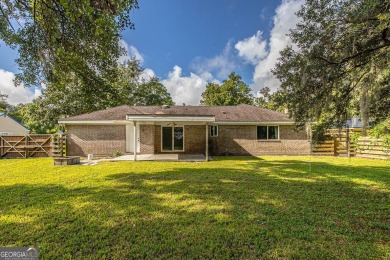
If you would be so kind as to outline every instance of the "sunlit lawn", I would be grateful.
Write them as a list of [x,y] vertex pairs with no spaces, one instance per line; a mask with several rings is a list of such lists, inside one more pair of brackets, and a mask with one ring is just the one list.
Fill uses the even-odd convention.
[[39,246],[41,259],[76,258],[124,259],[137,258],[298,258],[390,259],[390,162],[371,160],[324,157],[284,157],[236,158],[222,157],[208,163],[135,162],[100,163],[93,166],[54,166],[51,159],[0,160],[0,246]]

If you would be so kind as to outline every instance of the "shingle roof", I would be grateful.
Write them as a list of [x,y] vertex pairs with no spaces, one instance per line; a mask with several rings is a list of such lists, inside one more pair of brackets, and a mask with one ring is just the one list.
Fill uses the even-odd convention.
[[31,130],[25,126],[21,123],[12,117],[7,114],[6,112],[2,112],[1,114],[0,112],[0,117],[2,116],[10,118],[12,120],[18,124],[23,127],[27,130]]
[[249,105],[242,104],[237,106],[173,106],[165,108],[160,106],[131,106],[125,105],[80,115],[61,119],[65,121],[83,121],[118,120],[125,120],[127,115],[160,115],[183,116],[215,116],[216,122],[293,122],[289,118],[287,114]]

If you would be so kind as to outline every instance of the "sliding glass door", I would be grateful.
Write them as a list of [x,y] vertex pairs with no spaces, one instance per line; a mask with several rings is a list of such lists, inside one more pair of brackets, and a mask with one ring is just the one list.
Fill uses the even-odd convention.
[[166,152],[173,151],[184,151],[184,131],[183,127],[162,127],[162,151],[168,151]]

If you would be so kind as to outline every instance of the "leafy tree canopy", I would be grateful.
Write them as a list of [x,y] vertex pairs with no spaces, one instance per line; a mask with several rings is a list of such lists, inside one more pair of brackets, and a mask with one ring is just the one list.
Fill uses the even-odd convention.
[[19,108],[23,105],[21,104],[14,106],[8,103],[7,98],[8,100],[8,95],[4,94],[3,95],[0,91],[0,113],[6,112],[4,113],[6,113],[15,119],[21,122],[22,122],[22,116],[20,113]]
[[114,92],[108,93],[94,92],[87,88],[76,79],[63,84],[61,88],[57,86],[47,85],[45,90],[42,91],[42,95],[29,104],[27,104],[20,108],[24,123],[33,131],[37,133],[50,133],[58,130],[57,120],[61,117],[72,116],[121,105],[154,105],[173,104],[171,96],[158,78],[154,77],[147,79],[142,77],[143,69],[137,60],[132,59],[119,66],[119,74],[116,81],[112,82],[111,86]]
[[253,95],[251,94],[251,90],[243,81],[240,75],[236,75],[233,71],[227,80],[223,80],[222,84],[212,83],[208,83],[206,86],[206,90],[202,93],[202,97],[201,104],[205,105],[224,106],[232,106],[242,104],[253,104]]
[[283,92],[279,90],[273,93],[272,93],[270,88],[268,87],[263,87],[259,92],[260,95],[254,99],[254,105],[255,105],[262,108],[270,109],[275,111],[284,112],[286,108],[283,102]]
[[341,126],[346,118],[354,114],[360,114],[366,128],[369,116],[372,120],[380,120],[390,115],[389,85],[390,51],[390,1],[376,0],[363,1],[351,0],[342,1],[336,0],[307,0],[297,14],[302,20],[289,35],[297,47],[288,47],[282,51],[280,60],[273,72],[281,82],[281,90],[286,104],[292,117],[296,120],[297,124],[301,126],[308,121],[317,121],[318,139],[325,129],[335,124]]
[[144,68],[142,68],[137,60],[131,59],[120,66],[118,79],[113,85],[119,92],[119,98],[116,105],[124,104],[133,105],[174,105],[173,101],[169,93],[163,84],[159,80],[158,78],[154,76],[148,79],[144,78],[148,76],[143,75]]
[[8,96],[9,95],[3,94],[0,92],[0,113],[5,112],[7,112],[7,108],[9,105],[6,100],[7,100]]
[[112,1],[94,0],[80,0],[76,1],[68,0],[5,0],[0,2],[0,39],[12,48],[17,48],[19,55],[16,61],[22,73],[16,75],[15,84],[23,83],[26,87],[38,86],[43,83],[50,84],[54,87],[63,87],[65,82],[76,80],[85,87],[89,93],[100,92],[111,96],[110,82],[117,76],[117,59],[125,51],[119,47],[120,33],[126,28],[133,28],[129,15],[131,10],[138,7],[136,0],[116,0]]

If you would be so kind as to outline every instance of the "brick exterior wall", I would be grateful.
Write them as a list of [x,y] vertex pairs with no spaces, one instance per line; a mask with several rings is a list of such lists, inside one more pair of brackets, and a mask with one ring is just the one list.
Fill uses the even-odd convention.
[[[265,141],[257,140],[257,126],[218,126],[218,137],[209,137],[209,142],[210,154],[215,155],[222,155],[226,154],[239,155],[306,155],[310,154],[310,145],[305,131],[297,132],[293,131],[293,126],[279,126],[280,140],[270,141]],[[91,153],[97,155],[111,155],[116,151],[126,152],[126,131],[124,125],[112,125],[108,126],[98,125],[67,125],[67,155],[74,155],[85,156]],[[147,125],[140,125],[140,154],[161,154],[161,126]],[[195,154],[205,154],[205,126],[187,125],[184,128],[184,153]]]
[[156,151],[154,151],[155,147],[155,126],[153,125],[140,125],[140,153],[143,154],[152,154]]
[[185,153],[194,154],[203,154],[205,153],[206,145],[206,131],[205,126],[199,125],[189,125],[185,126]]
[[155,126],[155,130],[154,147],[154,153],[156,154],[160,154],[161,152],[161,126]]
[[123,125],[67,125],[67,155],[74,156],[72,155],[82,156],[86,156],[87,154],[104,155],[112,155],[116,151],[125,152],[126,146],[125,126]]
[[239,155],[310,155],[310,143],[308,140],[306,132],[304,131],[297,132],[293,130],[293,126],[279,126],[279,130],[280,140],[271,141],[257,140],[257,126],[219,126],[218,133],[218,137],[211,137],[210,145],[211,149],[211,154],[218,155],[230,154]]

